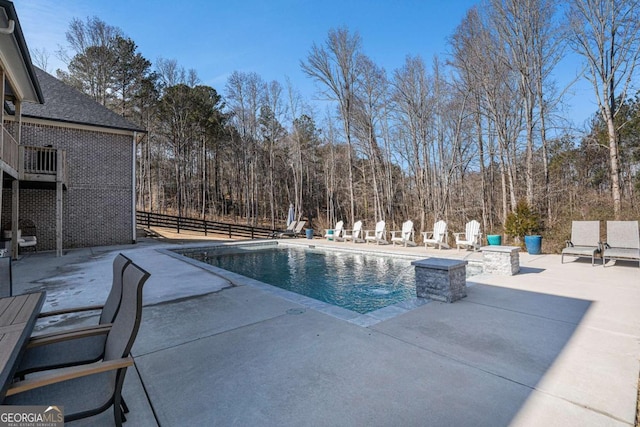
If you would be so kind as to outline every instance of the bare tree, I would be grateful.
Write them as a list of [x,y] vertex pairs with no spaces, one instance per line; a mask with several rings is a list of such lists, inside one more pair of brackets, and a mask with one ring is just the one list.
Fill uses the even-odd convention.
[[545,174],[545,182],[548,182],[548,163],[546,147],[546,119],[547,107],[544,92],[552,68],[556,65],[559,58],[556,34],[560,33],[555,16],[556,0],[492,0],[492,20],[502,43],[506,46],[504,60],[519,76],[519,90],[523,105],[524,121],[526,133],[525,170],[526,199],[530,206],[534,201],[534,161],[533,157],[538,127],[541,141]]
[[421,58],[407,56],[404,66],[394,72],[393,89],[393,97],[398,123],[402,128],[400,135],[407,143],[399,152],[406,153],[407,164],[415,181],[415,189],[418,201],[420,225],[423,230],[426,225],[426,215],[429,210],[429,202],[431,195],[428,179],[429,149],[428,151],[430,122],[433,115],[432,82],[426,70],[425,64]]
[[357,137],[362,143],[362,147],[369,159],[369,164],[371,175],[374,210],[374,218],[376,222],[385,219],[384,203],[383,198],[385,193],[384,189],[386,162],[381,148],[378,142],[378,133],[381,121],[385,119],[382,115],[384,105],[387,98],[387,88],[388,84],[384,70],[379,67],[369,58],[361,54],[358,60],[358,73],[361,77],[356,88],[356,93],[354,109],[354,130]]
[[117,37],[125,37],[121,29],[107,24],[97,17],[90,17],[84,21],[74,18],[70,24],[69,29],[66,33],[67,42],[71,52],[61,49],[57,54],[68,63],[68,72],[58,70],[58,77],[69,84],[88,94],[103,105],[107,105],[110,95],[113,77],[112,71],[117,59],[115,52]]
[[346,140],[348,149],[350,208],[350,216],[351,224],[355,223],[355,197],[353,171],[352,144],[352,116],[354,105],[354,91],[358,76],[357,59],[360,54],[361,40],[358,33],[350,34],[347,28],[330,29],[325,47],[318,46],[314,43],[307,58],[307,62],[301,62],[301,68],[307,75],[324,86],[323,92],[329,99],[337,102],[343,125],[344,136]]
[[257,212],[259,180],[257,165],[258,153],[259,126],[258,125],[260,108],[265,88],[265,83],[257,73],[243,73],[234,71],[226,83],[227,105],[232,112],[231,123],[237,129],[240,140],[237,145],[242,156],[241,163],[243,178],[244,215],[248,223],[256,224]]
[[[483,229],[488,230],[493,229],[493,194],[489,184],[492,180],[490,174],[493,168],[487,168],[485,157],[486,144],[485,133],[486,122],[484,111],[484,97],[482,81],[485,77],[485,65],[478,44],[481,39],[483,28],[477,8],[473,7],[468,12],[450,39],[450,44],[453,49],[451,63],[457,71],[458,79],[455,85],[461,93],[468,94],[470,98],[469,109],[474,121],[477,149],[477,154],[481,183],[481,198]],[[489,166],[492,162],[491,155],[489,157]]]
[[49,64],[50,55],[48,51],[44,48],[40,49],[36,48],[36,49],[32,50],[33,63],[38,67],[47,72],[50,73]]
[[582,56],[586,64],[585,76],[592,84],[597,101],[599,112],[607,126],[612,198],[615,218],[619,219],[621,215],[621,199],[619,139],[615,121],[619,109],[618,100],[625,99],[632,83],[637,62],[640,56],[640,2],[633,0],[573,0],[570,4],[568,15],[571,33],[569,39],[570,45],[575,52]]
[[[303,158],[302,153],[303,149],[302,144],[302,136],[295,124],[292,124],[289,134],[290,146],[288,153],[287,163],[291,170],[293,181],[293,198],[289,201],[293,200],[295,217],[298,221],[301,218],[304,204],[303,197]],[[293,86],[287,78],[287,91],[288,111],[291,116],[293,122],[295,122],[295,118],[302,114],[302,99],[299,92]]]
[[505,219],[510,206],[515,208],[517,197],[516,167],[518,157],[517,142],[522,129],[522,101],[518,75],[503,58],[507,57],[504,47],[494,29],[480,11],[472,9],[457,32],[454,39],[458,50],[458,56],[464,55],[469,57],[463,59],[457,58],[458,68],[467,74],[469,84],[480,89],[475,98],[481,102],[477,111],[486,120],[485,131],[489,141],[497,140],[499,150],[497,159],[500,169],[500,178],[502,190],[502,211],[501,220]]
[[285,136],[286,132],[282,124],[286,111],[286,105],[282,97],[283,88],[277,81],[273,81],[265,86],[263,104],[260,111],[260,124],[263,140],[266,147],[268,158],[268,192],[271,227],[275,229],[276,211],[275,193],[276,185],[275,175],[277,167],[276,160],[276,146],[281,143]]

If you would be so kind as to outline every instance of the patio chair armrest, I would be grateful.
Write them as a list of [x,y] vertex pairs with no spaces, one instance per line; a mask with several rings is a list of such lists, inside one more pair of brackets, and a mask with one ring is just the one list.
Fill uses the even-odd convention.
[[76,307],[54,310],[40,313],[37,318],[43,318],[52,316],[56,316],[66,314],[77,312],[94,311],[103,309],[105,307],[102,305],[96,305],[92,306]]
[[112,324],[105,324],[101,325],[75,329],[68,331],[63,331],[65,330],[33,337],[27,342],[27,349],[69,340],[74,340],[99,335],[104,335],[108,334],[111,328]]
[[394,231],[390,231],[392,240],[394,238],[395,238],[397,233],[399,233],[401,237],[401,235],[402,231],[398,230],[392,230]]
[[30,390],[61,382],[92,375],[133,366],[135,360],[130,356],[125,358],[113,360],[96,362],[91,364],[58,369],[46,374],[13,383],[7,391],[6,396],[17,394]]
[[428,239],[433,237],[434,231],[425,231],[427,232],[422,232],[423,238]]
[[[466,232],[457,232],[452,234],[454,235],[456,240],[466,240]],[[460,236],[463,235],[465,236],[465,239],[461,239]]]

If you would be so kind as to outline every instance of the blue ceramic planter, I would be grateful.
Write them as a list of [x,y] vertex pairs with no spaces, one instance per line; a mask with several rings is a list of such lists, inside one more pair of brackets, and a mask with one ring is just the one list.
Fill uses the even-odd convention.
[[542,236],[538,235],[524,236],[525,245],[529,254],[534,255],[542,254],[541,253]]

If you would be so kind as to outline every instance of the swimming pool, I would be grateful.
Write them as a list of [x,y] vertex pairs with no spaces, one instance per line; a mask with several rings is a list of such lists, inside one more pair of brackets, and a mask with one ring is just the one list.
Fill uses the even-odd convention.
[[219,268],[246,276],[274,286],[362,314],[368,313],[416,297],[414,269],[409,258],[394,257],[382,255],[323,250],[305,247],[264,245],[263,246],[239,245],[214,247],[179,252],[183,255]]

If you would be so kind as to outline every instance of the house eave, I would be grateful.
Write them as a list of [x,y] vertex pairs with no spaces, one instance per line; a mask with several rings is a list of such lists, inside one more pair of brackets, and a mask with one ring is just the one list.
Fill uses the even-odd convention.
[[[131,128],[113,127],[102,125],[90,124],[59,119],[45,118],[26,115],[23,115],[21,120],[23,124],[34,124],[54,126],[72,129],[91,131],[131,136],[137,133],[147,134],[146,130]],[[13,121],[15,120],[13,116],[5,116],[5,120]]]
[[8,28],[12,20],[15,26],[13,32],[8,34],[0,33],[0,61],[5,70],[8,79],[14,96],[21,101],[39,103],[43,103],[44,99],[31,59],[27,46],[13,3],[6,0],[0,0],[0,28]]

